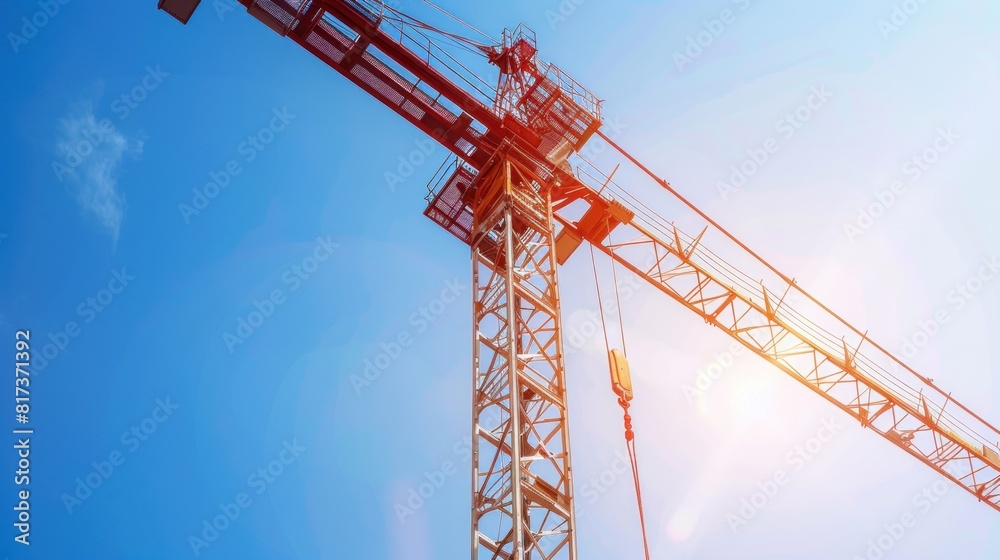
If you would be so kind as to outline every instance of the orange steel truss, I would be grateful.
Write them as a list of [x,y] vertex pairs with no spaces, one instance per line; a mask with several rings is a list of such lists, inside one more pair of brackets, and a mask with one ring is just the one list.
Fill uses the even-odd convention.
[[543,560],[576,558],[569,432],[550,187],[502,149],[484,170],[473,204],[475,220],[472,234],[474,347],[472,557],[476,559],[507,558],[530,558]]
[[[737,341],[897,446],[1000,512],[1000,431],[858,331],[783,276],[769,286],[759,285],[701,244],[705,232],[694,238],[636,208],[637,216],[615,230],[615,237],[626,241],[611,242],[611,236],[586,236],[579,231],[579,223],[556,213],[556,220],[567,230],[585,238],[611,258]],[[786,302],[793,293],[805,296],[805,302],[792,304]]]

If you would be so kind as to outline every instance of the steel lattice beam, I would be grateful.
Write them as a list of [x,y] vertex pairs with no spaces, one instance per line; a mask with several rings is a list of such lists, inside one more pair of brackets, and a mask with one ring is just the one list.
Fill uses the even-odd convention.
[[473,500],[473,559],[547,560],[576,558],[568,425],[551,202],[543,185],[525,168],[506,156],[499,156],[483,175],[475,205],[472,249],[474,297]]
[[[699,240],[684,236],[675,229],[668,235],[657,234],[636,220],[617,229],[614,237],[630,241],[612,244],[610,236],[589,240],[607,255],[736,340],[911,455],[1000,512],[1000,460],[994,443],[983,437],[1000,437],[995,429],[974,417],[957,419],[944,411],[950,403],[957,408],[954,402],[933,403],[922,393],[910,392],[898,384],[860,350],[868,341],[852,332],[835,333],[843,337],[834,341],[782,299],[793,287],[784,285],[777,295],[761,286],[757,291],[723,278],[718,259],[700,247]],[[557,221],[573,232],[576,222],[556,215]]]

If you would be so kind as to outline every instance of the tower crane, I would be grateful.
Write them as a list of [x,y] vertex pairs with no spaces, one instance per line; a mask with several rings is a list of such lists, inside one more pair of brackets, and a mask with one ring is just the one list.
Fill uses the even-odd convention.
[[[432,178],[424,214],[470,248],[473,268],[472,559],[576,559],[577,547],[558,270],[585,242],[726,334],[859,422],[993,509],[1000,512],[1000,430],[842,318],[724,229],[602,131],[601,100],[564,72],[539,58],[534,33],[523,25],[504,31],[500,40],[484,43],[444,31],[375,0],[239,0],[249,14],[283,37],[287,37],[450,151],[451,157]],[[596,135],[695,216],[701,232],[687,234],[613,179],[587,163],[574,168],[569,161]],[[440,45],[480,55],[499,72],[494,86]],[[159,7],[186,24],[200,0],[159,0]],[[725,258],[707,247],[710,241],[726,246]],[[612,350],[612,371],[626,367]]]

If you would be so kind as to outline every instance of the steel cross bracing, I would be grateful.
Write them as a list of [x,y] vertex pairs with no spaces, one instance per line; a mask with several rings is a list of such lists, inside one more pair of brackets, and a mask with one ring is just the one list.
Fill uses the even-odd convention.
[[[637,234],[637,239],[622,243],[597,243],[599,248],[618,262],[727,333],[754,352],[804,384],[890,441],[1000,511],[1000,458],[990,442],[973,443],[961,427],[942,418],[942,407],[931,405],[927,399],[904,397],[865,369],[855,347],[821,342],[802,331],[793,310],[780,308],[780,298],[762,293],[755,300],[721,282],[690,252],[694,247],[675,241],[666,242],[631,224],[625,228]],[[984,427],[980,433],[991,433]]]
[[474,326],[472,559],[483,560],[497,558],[550,560],[576,558],[569,435],[552,214],[548,188],[532,172],[504,153],[498,153],[482,175],[475,202],[472,245],[474,298],[473,309]]
[[[1000,431],[898,362],[888,353],[822,306],[809,306],[807,301],[790,304],[788,294],[803,294],[797,286],[783,280],[769,288],[752,284],[748,277],[728,266],[725,261],[701,245],[703,233],[693,238],[654,217],[640,205],[633,206],[623,197],[618,202],[638,214],[628,223],[615,228],[614,237],[624,241],[612,242],[610,234],[589,235],[579,229],[579,222],[556,213],[557,222],[595,245],[607,255],[736,340],[893,443],[1000,512]],[[810,309],[809,318],[796,309]]]

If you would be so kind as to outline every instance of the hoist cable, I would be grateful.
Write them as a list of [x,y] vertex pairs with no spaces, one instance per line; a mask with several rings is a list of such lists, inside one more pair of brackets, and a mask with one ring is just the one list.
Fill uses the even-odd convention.
[[[611,230],[610,221],[607,214],[605,216],[606,226],[608,229],[608,246],[612,252],[611,265],[613,277],[618,319],[623,355],[628,356],[625,338],[621,305],[616,269],[616,260],[613,256],[614,252],[613,245],[611,238]],[[593,244],[590,249],[593,250]]]
[[[645,521],[644,510],[642,499],[637,456],[635,445],[634,437],[627,442],[627,446],[631,463],[637,501],[637,505],[639,516],[643,542],[645,560],[650,560],[650,555]],[[628,420],[626,425],[630,427],[630,416],[626,413],[626,417]],[[628,402],[621,398],[619,402],[625,402],[624,407],[627,409]]]
[[[597,271],[595,254],[593,244],[589,245],[590,250],[598,302],[599,311],[605,346],[605,353],[609,354],[610,351],[610,346],[607,332],[606,323],[602,302],[601,295],[598,272]],[[611,367],[610,355],[609,355],[608,362],[609,367]]]
[[[630,460],[637,502],[637,506],[642,537],[645,560],[650,560],[650,556],[638,467],[637,454],[631,420],[631,416],[628,411],[630,404],[624,397],[619,397],[618,404],[623,408],[626,445]],[[608,336],[605,316],[602,303],[599,277],[596,265],[596,259],[593,244],[590,244],[590,250],[593,270],[598,300],[599,312],[609,367],[613,367]],[[614,259],[612,259],[613,274],[615,278],[615,293],[618,306],[619,323],[622,340],[623,353],[625,353],[625,339],[621,316],[621,308],[616,275],[614,271]]]

